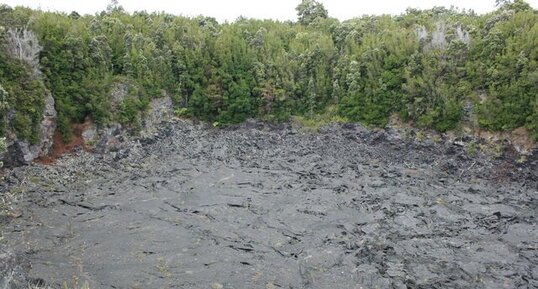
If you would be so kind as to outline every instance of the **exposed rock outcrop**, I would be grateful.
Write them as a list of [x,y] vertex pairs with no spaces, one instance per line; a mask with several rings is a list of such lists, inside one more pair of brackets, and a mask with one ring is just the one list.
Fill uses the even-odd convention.
[[426,27],[421,25],[417,26],[415,32],[418,40],[422,43],[425,50],[434,49],[439,49],[443,50],[447,48],[452,41],[460,41],[466,45],[470,45],[471,41],[470,33],[460,24],[453,25],[449,25],[444,22],[437,22],[435,27],[432,31],[428,31]]
[[32,69],[32,73],[36,76],[41,75],[39,59],[39,55],[43,48],[39,43],[38,39],[36,35],[33,31],[26,29],[17,29],[11,28],[7,30],[7,48],[8,52],[11,56],[27,63]]
[[[154,135],[159,130],[159,124],[170,119],[173,115],[173,100],[168,96],[165,96],[152,100],[149,105],[149,109],[144,114],[140,116],[141,120],[141,127],[140,131],[133,132],[123,125],[119,123],[113,123],[103,127],[99,127],[94,124],[90,123],[87,124],[82,132],[82,137],[86,146],[93,151],[101,153],[120,150],[124,146],[123,142],[131,133],[140,134],[141,137],[149,137]],[[121,98],[121,94],[117,93],[115,97]]]
[[147,136],[155,133],[158,129],[159,124],[165,121],[170,119],[173,115],[173,101],[169,96],[165,96],[160,98],[152,100],[149,105],[149,108],[144,117],[142,125],[143,125],[142,136]]
[[41,135],[39,147],[42,155],[48,154],[53,144],[53,137],[57,127],[56,122],[57,116],[57,112],[55,108],[55,102],[53,97],[51,93],[47,93],[45,99],[45,106],[43,114],[43,119],[40,125],[40,135]]
[[127,97],[129,88],[129,84],[120,82],[113,85],[112,90],[111,88],[110,99],[111,111],[114,112],[118,111],[119,107],[125,98]]
[[55,102],[50,92],[47,92],[45,96],[45,103],[42,120],[39,127],[39,143],[33,144],[25,140],[21,140],[16,137],[14,133],[10,134],[11,138],[8,143],[8,151],[2,155],[0,157],[6,167],[12,167],[29,164],[38,158],[48,155],[53,144],[53,137],[56,130],[56,123],[57,113],[54,106]]
[[[56,130],[56,124],[57,112],[55,109],[55,101],[51,93],[48,90],[43,96],[44,100],[43,115],[42,120],[39,126],[39,141],[33,144],[25,140],[19,139],[13,131],[8,131],[8,151],[2,155],[0,155],[0,159],[7,167],[11,167],[29,164],[38,158],[48,154],[53,144],[53,137]],[[42,49],[34,32],[26,29],[19,30],[10,28],[7,32],[7,50],[11,57],[18,59],[26,63],[32,69],[31,72],[35,79],[41,79],[42,75],[40,70],[39,55]],[[14,116],[14,111],[10,111],[7,117],[8,123]]]
[[[140,113],[140,130],[134,130],[121,124],[116,122],[100,127],[87,120],[85,124],[81,126],[82,130],[76,136],[81,138],[86,148],[99,153],[103,153],[120,150],[125,145],[124,141],[129,135],[138,134],[143,137],[149,137],[156,133],[161,122],[168,120],[173,116],[173,100],[163,92],[163,96],[152,100],[149,105],[149,109],[144,113]],[[48,156],[54,143],[54,135],[56,131],[56,123],[57,113],[55,109],[53,96],[48,91],[45,97],[45,102],[42,120],[39,129],[40,136],[39,141],[35,144],[17,138],[14,132],[8,133],[8,150],[4,154],[0,155],[0,161],[3,161],[5,166],[9,168],[30,164],[35,160],[42,157]],[[127,96],[129,88],[128,84],[119,83],[112,89],[111,96],[111,106],[113,114],[118,111],[120,105]]]

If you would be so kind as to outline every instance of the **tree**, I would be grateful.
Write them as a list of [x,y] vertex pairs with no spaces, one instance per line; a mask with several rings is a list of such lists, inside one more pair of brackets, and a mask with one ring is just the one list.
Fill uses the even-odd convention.
[[501,7],[506,5],[512,2],[509,0],[495,0],[495,3],[497,7]]
[[111,13],[115,11],[123,11],[123,7],[120,5],[118,0],[111,0],[109,4],[107,5],[106,10],[109,13]]
[[496,5],[497,7],[502,9],[513,10],[519,12],[519,11],[532,10],[532,7],[524,0],[496,0]]
[[69,15],[69,17],[76,20],[80,18],[81,17],[79,13],[75,11],[72,11]]
[[323,4],[322,4],[315,0],[303,0],[296,8],[297,13],[299,22],[303,25],[308,25],[318,18],[324,19],[328,18],[328,11],[324,8]]
[[[108,10],[96,15],[66,14],[0,6],[0,82],[9,96],[9,127],[21,139],[39,141],[39,126],[43,114],[45,87],[53,95],[58,115],[58,129],[66,136],[71,132],[71,124],[90,118],[101,126],[113,120],[136,124],[151,99],[168,95],[191,116],[221,123],[239,122],[251,116],[286,121],[292,115],[302,115],[314,118],[331,110],[350,120],[383,127],[394,113],[399,113],[403,120],[421,126],[445,130],[454,129],[460,122],[474,116],[483,129],[506,130],[525,125],[534,135],[538,134],[538,99],[538,57],[538,13],[523,0],[501,0],[497,11],[484,15],[453,9],[408,10],[404,15],[365,16],[342,22],[329,17],[320,0],[301,0],[297,7],[298,23],[239,18],[236,22],[219,24],[214,18],[174,16],[166,13],[127,12],[115,1],[111,1]],[[119,111],[110,100],[111,89],[119,85],[129,86]],[[6,120],[5,100],[0,97],[0,136],[4,136]],[[473,104],[473,113],[466,109],[462,118],[462,106],[468,103]]]

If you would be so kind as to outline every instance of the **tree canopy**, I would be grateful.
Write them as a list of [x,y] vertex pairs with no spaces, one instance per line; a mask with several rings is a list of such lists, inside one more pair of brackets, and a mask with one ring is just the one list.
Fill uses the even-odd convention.
[[296,7],[299,23],[304,25],[308,25],[314,21],[319,18],[324,19],[328,18],[328,11],[324,8],[323,4],[319,3],[318,1],[312,0],[304,0]]
[[[364,16],[341,22],[330,17],[321,3],[313,0],[303,0],[297,8],[299,22],[285,22],[240,18],[232,23],[218,23],[215,19],[201,16],[193,18],[141,11],[129,14],[116,2],[97,15],[69,14],[0,6],[0,83],[3,90],[1,100],[0,136],[14,130],[21,138],[36,141],[39,133],[37,127],[41,120],[46,90],[51,92],[56,102],[59,129],[65,135],[70,135],[70,124],[90,118],[100,126],[114,121],[135,124],[151,99],[170,95],[183,113],[200,119],[222,123],[237,123],[251,117],[283,122],[293,115],[310,117],[329,112],[341,118],[383,127],[393,115],[416,126],[444,131],[457,128],[464,120],[471,120],[479,127],[492,130],[509,130],[525,125],[538,139],[538,13],[523,0],[503,1],[495,12],[478,16],[472,11],[436,7],[429,10],[410,9],[398,16]],[[20,43],[40,44],[27,51],[38,51],[35,57],[29,54],[22,57],[13,53],[13,42],[33,38],[37,40]],[[116,108],[109,94],[119,84],[127,85],[127,95]],[[35,74],[37,56],[39,73]]]

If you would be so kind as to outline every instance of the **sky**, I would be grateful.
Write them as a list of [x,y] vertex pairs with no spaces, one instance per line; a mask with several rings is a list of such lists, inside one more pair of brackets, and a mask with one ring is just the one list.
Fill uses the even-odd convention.
[[[119,0],[120,5],[130,12],[139,10],[154,11],[164,11],[175,15],[194,16],[201,15],[214,17],[221,22],[226,21],[233,21],[240,16],[262,19],[297,20],[295,9],[300,0],[153,0],[149,1],[133,0]],[[407,7],[418,8],[431,8],[435,6],[443,6],[447,7],[454,6],[459,8],[472,9],[478,13],[486,13],[495,9],[495,0],[365,0],[317,0],[323,3],[330,16],[343,20],[367,14],[399,14],[405,11]],[[92,0],[88,1],[74,0],[0,0],[0,3],[16,6],[20,5],[44,10],[61,11],[67,12],[76,11],[80,14],[92,14],[104,10],[111,0]],[[533,7],[538,9],[538,0],[526,0]]]

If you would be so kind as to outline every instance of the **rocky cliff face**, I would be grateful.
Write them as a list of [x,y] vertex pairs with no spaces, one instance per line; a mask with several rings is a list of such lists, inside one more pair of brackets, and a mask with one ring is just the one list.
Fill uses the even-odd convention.
[[[8,151],[0,156],[0,161],[4,162],[5,166],[10,167],[18,166],[28,164],[38,158],[48,154],[53,144],[53,136],[56,129],[56,122],[57,112],[55,109],[55,102],[51,93],[48,91],[43,95],[44,101],[43,116],[39,128],[39,141],[33,144],[25,140],[19,139],[13,131],[8,131]],[[32,31],[11,29],[7,31],[7,50],[11,57],[16,58],[26,63],[32,70],[32,74],[34,78],[39,79],[43,78],[40,70],[39,55],[42,49],[36,36]],[[11,117],[8,114],[8,125]]]
[[40,124],[39,129],[40,134],[39,143],[33,144],[25,140],[18,139],[13,132],[8,140],[8,151],[2,155],[0,157],[6,167],[12,167],[29,164],[39,157],[46,156],[49,152],[53,144],[53,136],[56,129],[56,121],[57,113],[54,106],[54,99],[49,91],[44,97],[45,99],[45,105],[43,113],[43,118]]
[[165,95],[166,96],[156,99],[155,99],[150,102],[148,111],[144,115],[142,123],[143,129],[141,135],[144,136],[148,136],[157,132],[160,124],[165,121],[169,119],[173,116],[173,101],[169,96]]
[[[10,168],[29,164],[41,157],[49,155],[54,143],[54,134],[56,130],[56,123],[57,113],[54,107],[54,99],[49,92],[45,97],[45,107],[43,113],[43,119],[40,125],[40,138],[38,143],[32,144],[27,141],[18,139],[13,132],[8,139],[8,151],[0,156],[0,160],[4,162],[5,167]],[[83,126],[80,136],[86,148],[99,153],[104,153],[118,150],[125,144],[124,140],[128,138],[132,131],[128,128],[119,123],[115,122],[111,123],[106,126],[99,127],[88,121]],[[139,132],[141,136],[150,136],[156,133],[161,122],[170,119],[173,115],[173,100],[168,96],[164,96],[150,102],[148,111],[141,115],[141,129]]]
[[[134,132],[120,123],[114,122],[103,127],[99,127],[89,122],[85,126],[81,134],[84,143],[87,148],[95,152],[104,153],[121,149],[125,145],[125,140],[129,138],[129,135]],[[173,100],[166,94],[161,97],[151,100],[148,110],[139,116],[141,121],[140,128],[136,133],[143,137],[148,137],[157,133],[159,126],[162,122],[170,119],[173,115]],[[121,100],[125,98],[123,94],[127,93],[127,88],[123,85],[118,85],[113,91],[111,95],[112,99],[113,111],[117,109]]]

